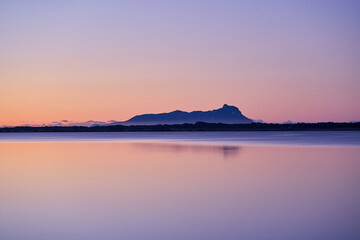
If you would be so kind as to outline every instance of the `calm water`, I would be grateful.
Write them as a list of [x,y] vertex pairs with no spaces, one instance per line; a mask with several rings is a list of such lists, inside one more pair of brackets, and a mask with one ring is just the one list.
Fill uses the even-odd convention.
[[273,240],[334,239],[360,239],[360,136],[358,132],[267,132],[240,133],[118,133],[0,134],[0,240],[102,240],[129,239],[184,240],[269,239]]
[[297,131],[288,132],[284,131],[280,132],[276,131],[261,132],[250,131],[248,132],[105,132],[93,133],[89,132],[69,133],[0,133],[0,142],[43,142],[96,141],[149,142],[201,142],[222,143],[227,145],[231,144],[252,145],[271,145],[275,144],[290,145],[330,145],[353,146],[360,146],[360,131]]

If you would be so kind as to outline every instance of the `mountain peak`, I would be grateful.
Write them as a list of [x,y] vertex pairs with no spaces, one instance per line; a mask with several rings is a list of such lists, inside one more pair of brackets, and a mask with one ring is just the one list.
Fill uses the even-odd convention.
[[233,106],[226,104],[225,103],[221,109],[230,109],[239,111],[239,109],[235,106]]
[[155,114],[148,114],[138,115],[122,123],[128,125],[146,125],[169,124],[173,124],[194,123],[198,122],[219,123],[237,124],[246,123],[252,123],[253,121],[242,114],[237,107],[226,104],[224,104],[222,108],[206,111],[198,111],[188,112],[177,110],[172,112]]

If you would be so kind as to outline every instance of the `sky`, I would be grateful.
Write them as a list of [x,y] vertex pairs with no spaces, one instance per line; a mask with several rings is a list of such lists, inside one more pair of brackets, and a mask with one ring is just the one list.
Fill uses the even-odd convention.
[[360,121],[360,1],[350,0],[277,0],[231,1],[227,0],[135,1],[86,0],[36,1],[0,0],[0,125],[46,124],[55,121],[65,120],[81,122],[91,120],[102,121],[115,120],[122,121],[138,114],[167,112],[179,109],[186,111],[216,109],[225,104],[237,106],[247,117],[268,122],[283,122],[289,120],[296,122],[345,121]]

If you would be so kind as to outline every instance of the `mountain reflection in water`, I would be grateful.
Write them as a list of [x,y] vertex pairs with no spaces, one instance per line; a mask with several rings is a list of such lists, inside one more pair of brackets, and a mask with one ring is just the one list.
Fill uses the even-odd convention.
[[143,151],[157,151],[174,152],[178,154],[184,153],[211,154],[215,154],[224,158],[236,158],[239,154],[241,150],[241,146],[231,145],[228,146],[224,145],[198,144],[180,143],[134,143],[130,145]]

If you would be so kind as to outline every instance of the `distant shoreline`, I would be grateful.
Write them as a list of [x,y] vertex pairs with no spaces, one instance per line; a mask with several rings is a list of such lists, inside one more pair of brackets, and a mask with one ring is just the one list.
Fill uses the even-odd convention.
[[212,123],[196,122],[198,123],[192,124],[184,123],[186,124],[160,125],[137,125],[127,126],[123,125],[103,126],[93,126],[89,127],[83,126],[51,126],[35,127],[27,126],[5,127],[0,128],[0,132],[55,132],[170,132],[193,131],[360,131],[360,122],[352,123],[338,123],[332,122],[310,123],[283,124],[269,123],[234,124]]

